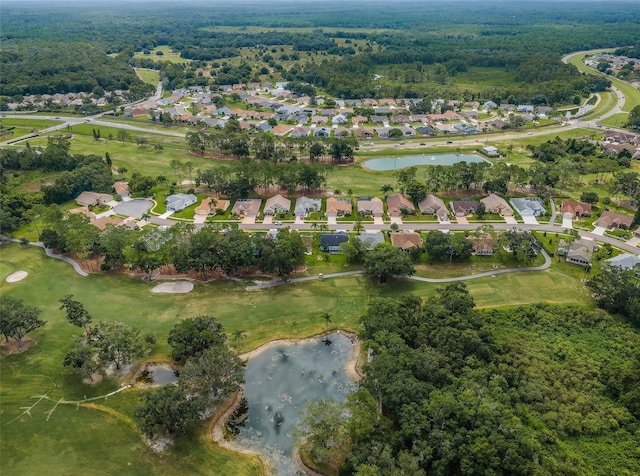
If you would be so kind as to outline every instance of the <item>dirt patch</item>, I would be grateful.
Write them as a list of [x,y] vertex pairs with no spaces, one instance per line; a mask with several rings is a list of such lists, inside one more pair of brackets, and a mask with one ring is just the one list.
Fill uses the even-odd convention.
[[22,280],[26,278],[28,274],[26,271],[18,271],[13,273],[6,277],[6,282],[10,283],[14,283]]
[[14,355],[19,354],[26,351],[37,343],[29,338],[24,338],[22,341],[22,347],[19,347],[18,343],[15,339],[11,339],[7,342],[4,337],[0,343],[0,347],[2,348],[2,355]]
[[82,380],[83,383],[89,385],[94,385],[100,383],[103,379],[103,378],[102,374],[96,372],[91,375],[91,377]]
[[168,282],[162,283],[154,287],[152,290],[153,293],[187,293],[193,290],[194,286],[193,282],[187,281],[176,281],[174,282]]

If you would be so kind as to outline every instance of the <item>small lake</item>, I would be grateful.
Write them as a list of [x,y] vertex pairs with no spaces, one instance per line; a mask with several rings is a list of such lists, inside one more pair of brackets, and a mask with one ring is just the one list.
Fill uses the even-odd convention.
[[295,343],[280,344],[267,349],[248,361],[245,372],[245,390],[248,412],[244,425],[240,428],[235,441],[238,446],[256,451],[270,459],[276,469],[277,475],[290,475],[303,474],[292,456],[293,445],[292,436],[301,407],[306,403],[324,398],[345,401],[347,396],[356,390],[355,382],[345,371],[345,366],[352,356],[353,344],[350,338],[340,332]]
[[375,171],[387,171],[400,169],[415,166],[444,165],[449,166],[459,162],[475,163],[484,162],[488,162],[483,158],[474,154],[422,154],[420,155],[405,156],[396,158],[383,158],[367,160],[362,164],[366,168]]

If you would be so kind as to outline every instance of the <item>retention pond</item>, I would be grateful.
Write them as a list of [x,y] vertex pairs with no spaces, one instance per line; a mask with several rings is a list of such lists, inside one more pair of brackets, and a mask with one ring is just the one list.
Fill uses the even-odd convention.
[[450,166],[460,162],[472,163],[487,162],[486,159],[474,154],[422,154],[420,155],[405,156],[396,158],[383,158],[367,160],[362,164],[365,168],[375,171],[387,171],[400,169],[415,166],[422,166],[443,165]]
[[245,387],[246,401],[227,423],[227,428],[236,434],[236,445],[260,453],[271,461],[278,475],[304,474],[294,459],[292,434],[304,403],[325,398],[343,401],[355,390],[355,382],[345,370],[353,354],[354,346],[350,337],[339,332],[327,335],[296,342],[277,344],[266,349],[250,359],[245,370]]

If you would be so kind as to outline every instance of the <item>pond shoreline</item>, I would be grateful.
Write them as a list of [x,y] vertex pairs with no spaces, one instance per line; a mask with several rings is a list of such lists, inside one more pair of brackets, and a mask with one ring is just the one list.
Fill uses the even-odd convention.
[[[224,426],[227,420],[239,406],[244,392],[238,392],[221,406],[213,417],[211,424],[211,435],[213,442],[227,449],[244,454],[256,456],[262,461],[266,475],[275,475],[274,469],[264,456],[257,452],[241,447],[225,437]],[[351,356],[345,365],[345,371],[356,383],[363,377],[357,365],[360,357],[361,343],[357,335],[351,332],[340,330],[333,330],[302,338],[280,339],[269,341],[250,351],[239,355],[240,360],[247,361],[264,351],[283,344],[295,344],[329,335],[335,333],[343,334],[351,340],[352,344]],[[308,474],[317,474],[303,464],[300,458],[296,458],[299,465]]]

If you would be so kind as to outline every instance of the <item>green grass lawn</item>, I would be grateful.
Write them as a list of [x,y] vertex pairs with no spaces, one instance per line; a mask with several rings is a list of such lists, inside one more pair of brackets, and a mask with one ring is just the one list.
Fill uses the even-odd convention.
[[160,78],[159,71],[142,68],[134,68],[136,72],[142,81],[153,86],[157,86]]
[[[151,50],[150,49],[150,54],[146,55],[141,52],[134,53],[134,56],[144,57],[153,59],[155,61],[169,61],[169,62],[182,64],[183,63],[188,63],[192,60],[181,58],[179,53],[174,53],[169,45],[161,45]],[[156,52],[161,52],[163,55],[157,55]]]

